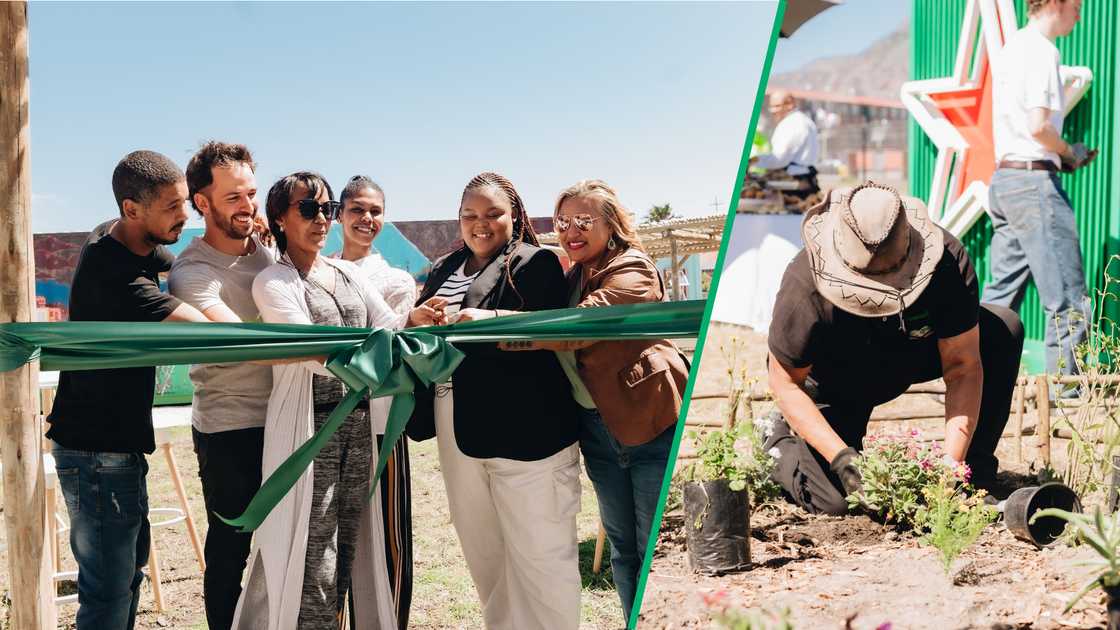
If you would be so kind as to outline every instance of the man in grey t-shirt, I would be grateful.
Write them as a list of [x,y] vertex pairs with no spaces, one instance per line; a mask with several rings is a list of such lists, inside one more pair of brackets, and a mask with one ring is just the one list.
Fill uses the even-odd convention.
[[[250,363],[193,365],[189,373],[194,387],[192,419],[194,441],[209,526],[205,547],[204,601],[210,629],[229,629],[241,589],[241,579],[250,549],[251,534],[243,534],[216,518],[217,513],[230,518],[241,514],[260,486],[264,425],[272,383],[271,366]],[[210,141],[191,158],[186,173],[190,202],[205,219],[204,237],[194,239],[171,266],[169,292],[217,322],[258,321],[259,315],[250,291],[256,274],[276,261],[276,254],[256,236],[258,203],[253,159],[246,146]]]

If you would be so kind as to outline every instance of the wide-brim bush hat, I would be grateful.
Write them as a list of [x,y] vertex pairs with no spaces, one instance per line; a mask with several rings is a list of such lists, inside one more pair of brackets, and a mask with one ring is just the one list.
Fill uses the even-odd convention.
[[845,311],[863,317],[888,316],[898,314],[917,300],[928,285],[944,250],[943,231],[929,217],[925,204],[917,198],[899,195],[894,189],[869,182],[854,188],[841,188],[830,191],[825,200],[807,211],[802,223],[802,233],[816,289],[825,299]]

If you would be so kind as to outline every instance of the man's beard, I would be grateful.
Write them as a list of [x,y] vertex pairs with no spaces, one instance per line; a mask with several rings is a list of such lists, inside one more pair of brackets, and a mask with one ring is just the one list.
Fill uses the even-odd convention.
[[146,241],[151,244],[156,245],[171,245],[178,242],[181,232],[180,230],[185,226],[185,222],[174,225],[168,233],[173,233],[179,230],[179,235],[171,237],[163,236],[148,232],[146,236]]
[[236,226],[232,223],[232,217],[225,217],[218,213],[214,212],[212,214],[216,227],[228,237],[231,239],[238,240],[246,238],[253,232],[254,226],[252,220],[243,228]]

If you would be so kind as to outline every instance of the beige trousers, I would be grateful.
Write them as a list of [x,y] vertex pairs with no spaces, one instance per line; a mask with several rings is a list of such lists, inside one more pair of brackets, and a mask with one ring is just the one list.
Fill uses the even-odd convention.
[[454,437],[452,391],[436,398],[435,411],[439,458],[453,523],[481,603],[484,620],[489,630],[575,630],[579,627],[581,584],[578,563],[576,516],[580,507],[579,451],[576,443],[542,460],[527,462],[501,458],[477,459],[461,453]]

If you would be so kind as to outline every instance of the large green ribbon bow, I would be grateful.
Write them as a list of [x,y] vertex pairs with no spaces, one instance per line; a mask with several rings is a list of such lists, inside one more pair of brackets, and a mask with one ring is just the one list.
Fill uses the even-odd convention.
[[293,453],[264,483],[242,516],[224,521],[245,531],[254,531],[286,494],[368,391],[370,397],[393,396],[393,400],[371,488],[375,486],[397,441],[401,438],[415,404],[412,392],[416,386],[447,381],[464,356],[449,342],[491,342],[521,340],[606,340],[696,337],[705,306],[703,300],[541,311],[459,324],[396,331],[286,324],[66,322],[0,324],[0,371],[10,371],[38,358],[46,370],[104,369],[197,363],[218,363],[328,355],[327,368],[345,382],[350,390],[317,433]]

